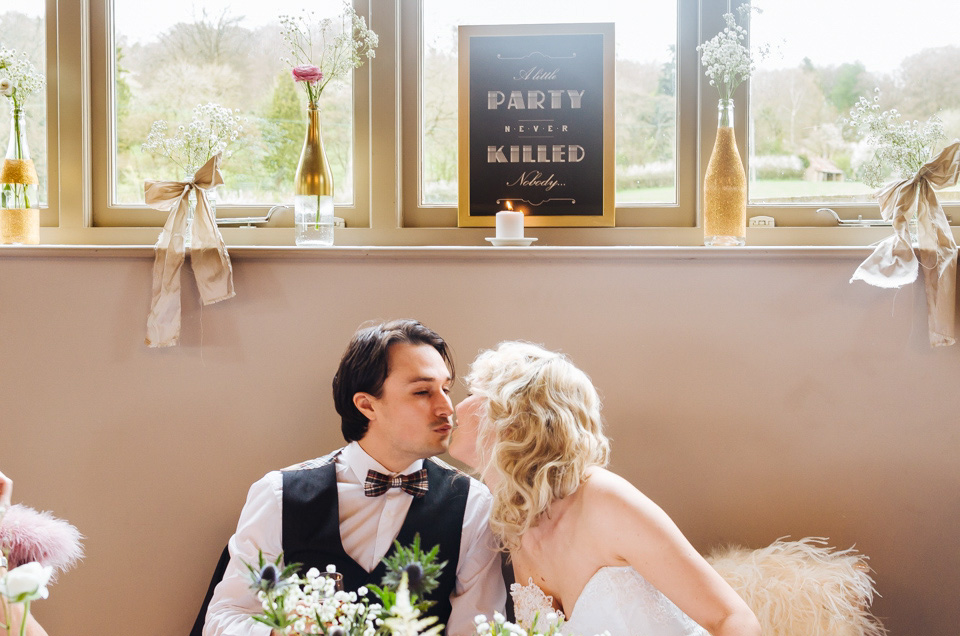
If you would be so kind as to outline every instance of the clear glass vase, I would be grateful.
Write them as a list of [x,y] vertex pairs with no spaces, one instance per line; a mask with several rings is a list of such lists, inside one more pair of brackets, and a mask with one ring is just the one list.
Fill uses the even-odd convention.
[[38,176],[27,145],[26,134],[26,119],[22,108],[12,108],[10,135],[7,150],[0,173],[0,244],[39,244]]
[[[196,212],[197,198],[197,189],[193,188],[188,195],[188,200],[187,221],[183,235],[185,249],[189,249],[191,245],[192,229]],[[216,218],[217,194],[216,195],[217,185],[206,190],[207,201],[214,218]],[[191,173],[184,177],[185,182],[193,179],[195,174]]]
[[312,103],[308,109],[308,121],[305,138],[295,177],[295,213],[296,245],[301,246],[331,246],[334,241],[334,205],[333,198],[334,190],[332,172],[324,150],[320,120],[320,112]]
[[704,180],[704,244],[708,246],[740,246],[745,245],[747,185],[745,171],[736,143],[734,124],[734,103],[732,99],[720,99],[718,106],[718,127],[715,145],[709,160]]

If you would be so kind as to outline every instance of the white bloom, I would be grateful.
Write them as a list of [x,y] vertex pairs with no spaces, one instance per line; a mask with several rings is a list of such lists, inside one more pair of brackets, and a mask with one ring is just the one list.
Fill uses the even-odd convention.
[[0,90],[0,94],[12,100],[15,108],[22,107],[24,98],[43,89],[45,81],[43,75],[37,71],[25,54],[18,55],[15,50],[0,47],[0,71],[4,72],[9,85]]
[[180,125],[175,136],[169,137],[165,136],[168,126],[167,121],[159,120],[154,122],[145,142],[142,146],[142,150],[168,158],[181,169],[183,174],[178,176],[192,175],[213,156],[220,152],[225,160],[232,153],[226,150],[230,142],[236,140],[242,130],[243,118],[234,115],[232,110],[213,103],[194,107],[192,121],[185,127]]
[[9,79],[5,78],[0,80],[0,94],[5,96],[10,97],[13,93],[14,88],[12,83]]
[[727,27],[713,37],[696,48],[701,54],[701,59],[711,86],[717,86],[722,98],[730,99],[739,84],[749,77],[756,67],[755,63],[751,58],[750,51],[743,43],[747,31],[737,24],[731,12],[723,15]]
[[342,14],[335,20],[327,18],[318,21],[314,12],[303,10],[299,16],[280,15],[281,31],[284,42],[290,47],[291,56],[282,60],[291,67],[307,64],[318,67],[324,76],[318,87],[311,87],[309,83],[301,83],[308,92],[308,98],[312,101],[320,95],[328,82],[341,79],[349,72],[363,65],[365,60],[374,57],[374,50],[378,44],[378,35],[368,28],[363,17],[357,15],[351,4],[345,2]]
[[493,616],[494,620],[495,623],[499,624],[503,624],[506,620],[504,616],[500,613],[495,611]]
[[328,564],[326,567],[326,572],[329,573],[336,573],[336,566],[332,564]]
[[34,561],[22,565],[7,572],[6,576],[0,580],[0,593],[11,602],[17,603],[39,599],[44,599],[48,597],[48,591],[46,586],[52,576],[53,568],[48,566],[45,567]]
[[307,571],[306,575],[306,579],[314,579],[318,577],[320,573],[318,569],[314,567],[312,567]]

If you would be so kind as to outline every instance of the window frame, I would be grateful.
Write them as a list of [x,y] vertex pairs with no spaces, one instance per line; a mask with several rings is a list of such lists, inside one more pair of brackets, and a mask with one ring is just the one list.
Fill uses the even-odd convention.
[[[691,98],[699,93],[692,69],[699,64],[695,51],[697,34],[696,17],[697,0],[678,0],[677,41],[677,132],[676,151],[677,179],[676,186],[677,200],[675,204],[617,204],[616,209],[616,228],[695,227],[697,223],[697,181],[693,178],[697,173],[697,131],[690,121],[696,122],[695,109],[699,100]],[[403,194],[403,220],[406,227],[457,227],[457,207],[453,205],[421,205],[421,178],[419,171],[422,153],[420,126],[422,119],[420,99],[422,81],[421,64],[423,0],[414,0],[403,4],[401,19],[401,52],[403,85],[402,106],[403,171],[401,175]],[[570,233],[604,233],[604,228],[566,228]]]
[[[456,228],[456,207],[419,206],[419,67],[421,0],[354,0],[354,6],[381,38],[376,57],[356,72],[354,80],[355,128],[354,149],[355,205],[337,207],[337,215],[345,218],[349,227],[337,230],[337,245],[483,245],[487,229]],[[113,60],[107,27],[111,0],[46,1],[49,187],[47,208],[41,211],[41,238],[43,244],[153,244],[166,215],[145,207],[112,206],[107,199],[109,104],[106,82]],[[716,132],[715,93],[702,72],[695,45],[722,29],[722,14],[729,7],[727,0],[678,0],[678,204],[656,207],[644,205],[617,206],[616,228],[536,228],[542,244],[591,246],[668,245],[701,245],[702,179]],[[836,227],[832,220],[816,213],[817,204],[748,204],[747,216],[774,216],[776,228],[748,228],[747,245],[867,245],[890,234],[887,228]],[[266,228],[221,228],[228,245],[293,245],[292,208],[277,215]],[[749,82],[743,83],[736,94],[737,143],[742,157],[748,162]],[[842,219],[879,218],[878,206],[867,204],[830,205]],[[220,216],[261,216],[268,206],[221,206]],[[949,216],[960,217],[960,203],[943,205]],[[731,0],[732,9],[746,0]]]

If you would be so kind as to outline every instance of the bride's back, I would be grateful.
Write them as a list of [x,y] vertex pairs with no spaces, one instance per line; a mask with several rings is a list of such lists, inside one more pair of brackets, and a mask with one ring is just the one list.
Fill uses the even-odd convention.
[[510,552],[516,580],[525,583],[531,578],[545,594],[554,597],[554,607],[569,615],[587,582],[601,567],[625,565],[622,560],[612,557],[610,551],[596,541],[593,525],[597,521],[592,512],[595,494],[594,487],[598,480],[605,480],[614,475],[601,467],[589,467],[586,472],[586,479],[578,490],[563,499],[554,500],[535,525],[520,537],[520,549]]

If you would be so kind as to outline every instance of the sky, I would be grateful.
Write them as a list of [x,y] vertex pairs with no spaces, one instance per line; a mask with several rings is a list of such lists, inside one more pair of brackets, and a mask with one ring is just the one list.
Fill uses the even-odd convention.
[[[960,0],[913,0],[908,11],[902,0],[756,0],[763,13],[754,17],[750,33],[755,42],[772,44],[774,53],[760,64],[765,68],[795,67],[807,56],[818,66],[861,60],[871,72],[895,70],[902,58],[925,48],[960,43]],[[422,0],[427,42],[445,39],[457,23],[473,24],[617,21],[617,55],[637,61],[665,62],[675,33],[676,0],[608,0],[604,2],[581,0],[453,0]],[[113,0],[117,30],[131,41],[148,41],[177,21],[191,21],[205,5],[210,16],[229,8],[232,15],[244,15],[246,27],[256,27],[276,19],[281,13],[296,13],[306,5],[321,15],[335,16],[340,13],[341,0],[164,0],[157,3],[140,0]],[[15,0],[17,10],[40,16],[45,0]]]

